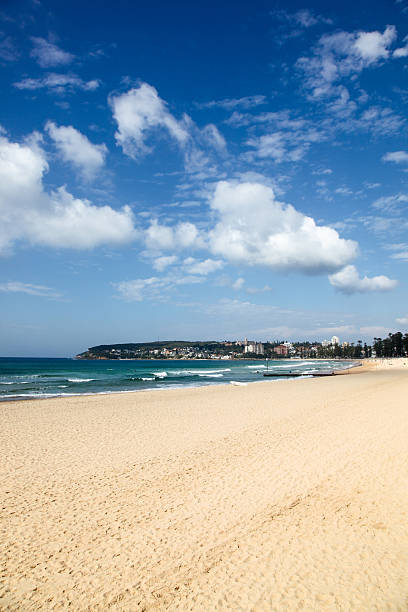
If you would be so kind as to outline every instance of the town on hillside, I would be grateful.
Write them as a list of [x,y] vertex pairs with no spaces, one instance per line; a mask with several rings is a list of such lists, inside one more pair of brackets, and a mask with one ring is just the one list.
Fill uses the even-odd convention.
[[217,359],[225,360],[234,359],[294,359],[315,358],[330,359],[339,358],[358,359],[378,356],[381,357],[404,356],[408,354],[408,334],[397,333],[388,335],[386,339],[375,338],[372,347],[358,339],[357,343],[342,341],[336,336],[321,342],[290,342],[286,341],[262,342],[248,339],[231,341],[161,341],[146,343],[108,344],[91,347],[86,351],[77,355],[77,359],[113,359],[117,360],[130,359]]

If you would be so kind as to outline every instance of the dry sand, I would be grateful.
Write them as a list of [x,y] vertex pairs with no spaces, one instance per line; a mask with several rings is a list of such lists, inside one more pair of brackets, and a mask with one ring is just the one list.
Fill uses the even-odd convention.
[[6,610],[46,610],[70,608],[76,610],[346,610],[408,610],[408,361],[393,360],[355,369],[354,374],[330,378],[267,382],[240,387],[228,386],[0,404],[0,443],[1,549],[0,608]]

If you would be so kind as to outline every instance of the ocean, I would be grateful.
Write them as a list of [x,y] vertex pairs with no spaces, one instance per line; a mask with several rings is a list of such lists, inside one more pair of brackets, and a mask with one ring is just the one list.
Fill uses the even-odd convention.
[[261,376],[267,369],[271,372],[282,372],[287,371],[300,372],[307,377],[311,370],[324,369],[342,369],[350,367],[351,363],[346,361],[314,360],[281,360],[257,361],[241,360],[233,361],[225,360],[85,360],[45,358],[0,358],[0,401],[107,393],[203,386],[222,384],[245,384],[274,379]]

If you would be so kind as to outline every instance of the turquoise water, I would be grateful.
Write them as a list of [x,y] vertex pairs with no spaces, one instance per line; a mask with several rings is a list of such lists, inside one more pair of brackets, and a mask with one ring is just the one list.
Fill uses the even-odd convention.
[[313,360],[279,360],[267,361],[191,360],[164,360],[104,361],[62,359],[26,358],[0,358],[0,400],[26,399],[89,394],[200,386],[223,384],[243,384],[274,379],[262,377],[262,373],[266,370],[280,372],[287,370],[301,372],[306,376],[311,370],[322,369],[336,369],[350,367],[350,363],[345,361]]

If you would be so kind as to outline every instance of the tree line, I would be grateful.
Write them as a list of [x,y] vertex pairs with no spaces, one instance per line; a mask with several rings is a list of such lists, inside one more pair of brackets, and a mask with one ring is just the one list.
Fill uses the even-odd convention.
[[374,338],[373,349],[375,352],[377,357],[403,357],[408,355],[408,333],[402,334],[400,331],[393,334],[389,333],[387,337],[383,339],[379,338]]

